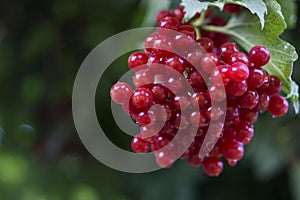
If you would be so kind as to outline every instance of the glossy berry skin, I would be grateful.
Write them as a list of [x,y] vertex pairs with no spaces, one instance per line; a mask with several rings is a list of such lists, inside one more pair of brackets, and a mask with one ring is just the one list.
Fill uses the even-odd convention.
[[214,45],[213,41],[209,38],[205,37],[203,37],[199,39],[198,38],[197,43],[207,52],[212,52],[214,47]]
[[260,87],[264,84],[265,80],[265,74],[263,69],[259,68],[250,68],[249,72],[249,76],[247,80],[248,84],[248,87],[251,89],[255,89]]
[[249,89],[246,93],[238,98],[239,105],[244,108],[251,109],[255,107],[258,103],[259,99],[259,96],[257,92],[255,91],[249,91]]
[[260,94],[259,97],[259,101],[257,106],[258,110],[258,111],[262,112],[266,110],[267,110],[269,103],[270,98],[269,95],[264,92]]
[[184,11],[184,7],[180,6],[176,8],[175,8],[173,12],[174,17],[176,18],[181,22],[183,20],[185,12]]
[[230,77],[229,71],[230,67],[229,65],[220,65],[218,66],[212,70],[211,75],[211,80],[214,85],[221,86],[225,85],[225,86],[229,84],[231,80]]
[[239,117],[241,120],[249,122],[254,123],[257,121],[258,117],[258,113],[257,109],[250,109],[242,108],[240,109],[239,110]]
[[152,105],[153,97],[152,93],[149,90],[145,88],[137,88],[133,93],[131,97],[130,98],[130,104],[133,108],[137,109],[141,109],[143,110],[148,108]]
[[132,53],[128,59],[128,65],[130,69],[133,69],[140,66],[142,67],[142,66],[147,64],[149,57],[146,53],[142,52],[135,52],[133,53]]
[[167,168],[173,165],[174,161],[175,161],[173,157],[166,152],[162,151],[160,151],[154,155],[156,155],[156,161],[159,166],[163,168]]
[[254,63],[256,67],[260,67],[266,65],[270,59],[270,53],[268,49],[264,46],[254,46],[249,52],[249,56],[250,60]]
[[113,101],[118,104],[124,104],[128,103],[128,101],[132,93],[133,92],[131,86],[130,88],[129,84],[123,82],[119,82],[115,84],[114,84],[111,89],[110,91],[110,95]]
[[166,60],[166,61],[165,65],[170,67],[174,69],[180,73],[182,73],[186,70],[185,69],[188,65],[184,59],[178,56],[173,56],[175,57],[172,57]]
[[158,26],[158,27],[163,28],[176,30],[179,24],[179,22],[177,18],[169,16],[168,16],[164,18],[159,21]]
[[248,85],[247,87],[247,82],[245,81],[243,81],[238,83],[236,82],[232,82],[227,85],[226,88],[227,93],[232,96],[237,97],[241,96],[247,91]]
[[284,116],[288,111],[288,101],[283,97],[279,95],[275,95],[270,98],[270,99],[268,107],[268,110],[273,116],[277,117]]
[[137,71],[132,78],[132,81],[135,87],[140,87],[146,84],[153,83],[154,77],[152,73],[147,69],[143,69],[138,71]]
[[134,151],[138,153],[145,153],[149,151],[150,147],[150,146],[149,142],[146,141],[141,138],[142,137],[137,136],[135,138],[134,136],[131,142],[131,146],[133,150]]
[[227,42],[228,43],[224,43],[219,49],[218,54],[220,56],[221,60],[222,60],[226,63],[229,63],[230,61],[230,57],[233,53],[238,52],[239,52],[239,50],[235,43]]
[[210,176],[217,176],[222,172],[223,168],[223,162],[219,159],[221,158],[215,157],[206,157],[205,159],[204,157],[203,164],[203,169],[207,175],[208,174]]
[[211,73],[211,72],[214,68],[220,64],[220,60],[218,56],[216,54],[212,53],[209,53],[205,55],[201,58],[201,66],[204,72],[205,71],[207,73]]
[[250,61],[248,57],[245,53],[241,52],[234,52],[230,57],[229,59],[229,63],[227,63],[231,65],[237,62],[239,62],[243,63],[249,67],[250,65]]
[[189,36],[190,34],[191,38],[196,39],[196,32],[193,26],[189,25],[182,25],[178,27],[178,31],[182,32],[180,33],[186,33],[184,34],[189,33],[191,33],[187,35]]
[[170,17],[174,15],[169,11],[167,10],[162,10],[157,14],[156,18],[156,22],[158,25],[161,20],[162,19],[168,16]]
[[249,122],[241,121],[241,122],[237,124],[234,126],[234,130],[236,133],[235,138],[236,140],[245,144],[249,144],[252,138],[253,138],[254,132],[253,124]]
[[247,79],[249,75],[249,70],[247,66],[248,65],[244,65],[246,64],[239,62],[235,62],[237,63],[232,64],[230,69],[229,72],[231,80],[235,81],[236,82],[241,82]]
[[226,140],[228,141],[224,141],[222,145],[222,151],[224,158],[228,160],[229,159],[239,160],[243,157],[244,153],[244,147],[243,143],[239,142],[235,140]]
[[273,95],[277,94],[281,91],[282,87],[282,83],[280,79],[278,77],[274,76],[270,76],[269,79],[269,84],[267,88],[264,90],[268,93],[266,94]]
[[155,102],[156,103],[166,103],[168,95],[169,92],[167,88],[166,89],[163,85],[157,84],[156,84],[151,88],[152,96],[153,94],[153,99]]

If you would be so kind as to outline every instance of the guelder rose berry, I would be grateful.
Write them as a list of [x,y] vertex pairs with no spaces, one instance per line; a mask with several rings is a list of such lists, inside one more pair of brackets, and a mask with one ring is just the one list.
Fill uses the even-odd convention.
[[123,82],[119,82],[112,86],[112,87],[110,91],[110,95],[112,99],[115,103],[120,104],[128,103],[128,101],[132,93],[132,90],[129,84]]
[[[134,152],[145,153],[151,150],[154,154],[158,165],[165,168],[172,166],[177,158],[186,159],[189,164],[194,167],[202,166],[205,173],[210,176],[218,176],[223,169],[223,161],[227,162],[229,166],[234,166],[244,157],[244,145],[248,145],[254,136],[254,124],[258,119],[259,113],[267,110],[275,117],[282,116],[288,112],[288,103],[286,99],[279,95],[282,87],[282,81],[277,77],[269,74],[261,67],[267,64],[270,59],[270,52],[265,46],[255,46],[248,53],[240,51],[235,43],[229,42],[229,36],[200,29],[202,38],[196,38],[196,31],[191,24],[192,20],[183,23],[184,13],[183,7],[179,7],[171,11],[164,10],[158,13],[156,20],[158,27],[162,28],[146,37],[144,43],[144,52],[133,52],[128,59],[128,66],[135,72],[131,80],[136,88],[134,92],[127,83],[120,82],[113,85],[110,91],[112,100],[121,105],[124,110],[140,128],[140,133],[132,138],[131,145]],[[222,17],[211,17],[206,15],[208,25],[223,26],[228,22]],[[234,4],[226,4],[224,10],[228,13],[235,13],[240,11],[241,7]],[[200,149],[207,149],[203,156],[199,157]],[[188,92],[184,84],[189,84],[193,90]],[[179,32],[175,34],[169,34],[167,28]],[[177,135],[178,131],[184,132],[183,136]],[[211,131],[212,135],[207,135],[209,130]],[[197,14],[195,19],[201,16]],[[225,109],[221,108],[225,103]],[[210,149],[206,148],[211,145]]]
[[270,98],[270,99],[268,107],[268,110],[273,116],[278,117],[282,116],[286,114],[288,110],[288,101],[283,97],[279,95],[275,95]]
[[270,53],[268,49],[264,46],[254,46],[249,52],[249,56],[250,60],[254,63],[256,67],[260,67],[266,65],[270,59]]

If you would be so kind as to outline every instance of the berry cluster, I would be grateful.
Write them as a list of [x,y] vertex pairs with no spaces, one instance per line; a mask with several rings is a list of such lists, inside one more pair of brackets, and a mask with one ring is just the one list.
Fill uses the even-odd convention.
[[[235,166],[244,154],[244,145],[248,145],[254,134],[254,129],[253,125],[257,120],[259,114],[267,110],[274,116],[278,117],[288,113],[288,103],[286,99],[279,95],[282,85],[280,79],[267,73],[262,67],[267,64],[270,58],[269,50],[263,46],[254,46],[247,54],[239,50],[235,43],[229,41],[229,37],[217,35],[209,32],[200,32],[206,36],[196,40],[196,32],[189,22],[183,23],[184,12],[182,7],[178,7],[173,12],[163,11],[159,12],[156,19],[159,28],[157,32],[150,34],[145,40],[144,44],[145,48],[144,52],[133,52],[128,59],[129,68],[134,71],[133,83],[137,89],[133,90],[127,83],[119,82],[112,86],[110,93],[113,101],[123,106],[124,111],[131,115],[132,119],[140,126],[140,133],[132,139],[132,149],[138,153],[145,153],[150,150],[154,152],[158,165],[165,167],[171,166],[177,158],[187,159],[191,166],[196,167],[203,166],[204,171],[211,176],[216,176],[220,174],[223,168],[223,160],[227,160],[229,166]],[[231,5],[227,5],[225,10],[231,13],[239,11],[241,7],[235,7]],[[213,18],[210,22],[216,25],[224,25],[221,19]],[[177,137],[178,130],[185,134],[181,137]],[[212,138],[208,133],[209,128],[214,133]],[[201,149],[206,151],[201,157]],[[188,90],[187,83],[193,91]],[[167,30],[173,30],[170,34]],[[200,51],[196,46],[201,47]],[[225,105],[224,110],[221,105]]]

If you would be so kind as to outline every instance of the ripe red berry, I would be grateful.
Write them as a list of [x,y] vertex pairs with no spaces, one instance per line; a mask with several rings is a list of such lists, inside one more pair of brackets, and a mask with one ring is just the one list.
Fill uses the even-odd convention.
[[251,109],[255,107],[258,103],[259,99],[259,96],[257,92],[255,91],[250,91],[248,90],[245,94],[239,97],[238,98],[239,105],[244,108]]
[[259,101],[257,106],[258,110],[259,111],[261,112],[267,110],[269,103],[270,98],[269,95],[263,92],[263,94],[262,92],[259,96]]
[[243,63],[249,67],[250,65],[250,61],[248,57],[245,53],[241,52],[234,52],[230,57],[229,59],[229,63],[227,63],[231,65],[237,62],[239,62]]
[[245,81],[243,81],[238,83],[236,82],[232,82],[227,85],[226,88],[227,93],[235,97],[241,96],[247,91],[248,85],[247,87],[247,82]]
[[159,21],[158,26],[158,27],[163,28],[171,29],[176,30],[179,24],[179,20],[177,18],[169,16],[163,18]]
[[133,137],[131,144],[132,149],[136,152],[139,153],[145,153],[149,151],[150,147],[150,146],[149,142],[148,142],[144,140],[139,136],[134,136],[136,137]]
[[145,88],[137,88],[133,93],[131,97],[130,98],[130,104],[133,108],[138,109],[147,109],[152,105],[153,97],[152,93],[147,89]]
[[254,63],[256,67],[260,67],[266,65],[270,59],[270,53],[268,49],[264,46],[254,46],[249,52],[249,56],[250,60]]
[[231,80],[235,81],[236,82],[241,82],[247,79],[249,75],[249,70],[247,66],[248,65],[244,65],[246,64],[239,62],[235,62],[237,63],[232,64],[230,70],[229,68],[229,72]]
[[223,168],[223,162],[219,159],[221,158],[215,157],[206,157],[205,159],[204,157],[203,164],[203,168],[206,174],[210,176],[217,176],[222,172]]
[[154,81],[154,75],[147,69],[144,69],[137,71],[132,78],[132,81],[135,86],[136,87],[140,87],[147,84],[155,82]]
[[174,69],[180,73],[183,73],[185,70],[187,66],[188,68],[188,63],[182,58],[178,56],[174,56],[170,58],[166,60],[166,61],[165,65],[170,67]]
[[267,93],[267,94],[271,95],[278,94],[281,90],[282,86],[282,82],[281,81],[278,77],[274,76],[270,76],[269,79],[269,83],[267,88],[265,88],[265,90]]
[[181,22],[183,20],[185,12],[184,11],[184,7],[180,6],[176,8],[175,8],[173,12],[174,17],[175,17]]
[[173,16],[171,12],[167,10],[162,10],[157,14],[156,19],[156,23],[159,24],[160,20],[168,16]]
[[255,123],[257,121],[258,117],[258,110],[256,108],[252,109],[241,108],[240,110],[239,108],[239,118],[244,121],[249,121],[247,122]]
[[243,143],[239,142],[235,140],[227,140],[223,142],[222,147],[222,151],[224,158],[228,160],[228,159],[232,160],[238,160],[242,159],[242,158],[244,154],[244,147]]
[[201,58],[201,66],[204,72],[208,73],[212,73],[211,72],[214,68],[220,64],[220,60],[218,56],[216,54],[212,53],[209,53],[205,55]]
[[253,125],[252,123],[248,122],[241,121],[241,122],[235,125],[234,128],[234,129],[236,133],[235,139],[240,142],[243,142],[245,144],[249,144],[254,134],[254,130]]
[[128,59],[128,65],[130,69],[133,69],[140,66],[141,67],[143,67],[143,65],[146,65],[148,61],[149,56],[146,53],[142,52],[135,52],[133,53],[132,53]]
[[132,93],[132,89],[129,85],[129,84],[123,82],[119,82],[115,84],[114,84],[111,89],[110,91],[110,95],[113,101],[118,104],[124,104],[128,103],[128,101]]
[[270,99],[268,107],[268,110],[273,116],[278,117],[282,116],[286,114],[288,110],[288,101],[283,97],[279,95],[275,95],[270,98]]
[[214,43],[213,42],[210,38],[203,37],[199,39],[198,38],[197,43],[207,52],[212,52],[214,47]]
[[265,80],[265,74],[263,69],[259,68],[250,68],[249,72],[249,76],[247,80],[248,84],[248,87],[251,89],[255,89],[260,87],[264,84]]
[[227,42],[228,43],[224,43],[219,49],[218,53],[221,59],[222,60],[226,63],[229,63],[230,61],[230,57],[233,53],[238,52],[239,52],[239,50],[235,43]]

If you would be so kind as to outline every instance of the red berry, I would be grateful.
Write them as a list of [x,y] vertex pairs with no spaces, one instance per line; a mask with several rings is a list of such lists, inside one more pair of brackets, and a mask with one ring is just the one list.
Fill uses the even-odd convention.
[[260,67],[266,65],[270,59],[270,53],[268,49],[264,46],[254,46],[249,52],[249,56],[250,60],[254,63],[256,67]]
[[264,84],[265,80],[265,74],[263,69],[259,68],[250,68],[249,72],[249,76],[247,80],[248,84],[248,87],[251,89],[255,89],[260,87]]
[[249,75],[249,70],[247,66],[248,65],[244,65],[246,64],[239,62],[235,62],[237,63],[232,64],[230,70],[229,68],[229,72],[231,80],[235,81],[236,82],[241,82],[247,79]]
[[259,101],[257,106],[258,110],[259,111],[261,112],[267,110],[269,103],[270,98],[268,94],[264,93],[261,93],[259,96]]
[[182,58],[178,56],[173,56],[175,57],[172,57],[166,60],[166,61],[165,65],[170,67],[174,69],[180,73],[183,73],[188,65],[186,61]]
[[152,73],[147,69],[143,69],[138,71],[137,71],[132,78],[132,81],[135,86],[136,87],[140,87],[144,85],[149,84],[154,82],[154,77]]
[[171,12],[167,10],[162,10],[157,14],[156,19],[156,23],[159,24],[160,20],[168,16],[173,16]]
[[207,52],[212,52],[213,48],[214,48],[214,44],[212,40],[209,38],[203,37],[199,39],[198,38],[197,43]]
[[147,89],[145,88],[137,88],[133,93],[131,97],[130,98],[130,104],[133,108],[138,109],[147,109],[152,105],[153,97],[152,93]]
[[177,18],[169,16],[163,18],[159,21],[158,26],[158,27],[163,28],[171,29],[176,30],[179,24],[179,20]]
[[133,137],[131,144],[131,146],[133,150],[134,151],[138,153],[144,153],[148,152],[150,148],[150,144],[148,142],[144,140],[139,136],[134,136],[136,137]]
[[210,176],[217,176],[222,172],[223,168],[223,162],[219,159],[221,158],[215,157],[206,157],[205,159],[204,157],[203,164],[203,168],[206,174]]
[[231,65],[237,62],[239,62],[243,63],[249,67],[250,65],[250,61],[248,57],[245,53],[241,52],[234,52],[230,57],[229,59],[229,63],[227,63]]
[[241,108],[239,111],[239,118],[244,121],[248,121],[249,122],[254,123],[256,122],[258,117],[258,113],[257,109],[253,108],[255,109],[251,109]]
[[207,73],[211,73],[211,72],[214,68],[220,64],[220,62],[219,57],[215,54],[213,53],[209,53],[205,55],[201,58],[201,66],[204,72],[205,71]]
[[184,7],[180,6],[176,8],[175,8],[173,12],[174,17],[175,17],[181,22],[183,19],[185,14],[184,9]]
[[228,85],[231,79],[230,80],[230,76],[229,72],[230,66],[226,65],[220,65],[218,66],[212,70],[211,75],[211,80],[213,84],[219,86]]
[[241,107],[245,108],[250,109],[254,108],[258,103],[259,99],[259,96],[257,92],[255,91],[250,91],[248,90],[245,94],[239,97],[238,98],[239,105],[241,105]]
[[132,89],[127,83],[121,82],[117,82],[119,83],[114,84],[111,89],[110,91],[110,95],[113,101],[118,104],[124,104],[128,103],[128,101],[132,93]]
[[282,86],[282,82],[281,81],[278,77],[274,76],[270,76],[269,79],[269,84],[267,88],[264,90],[268,93],[267,94],[271,95],[278,94],[281,90]]
[[245,81],[244,81],[237,83],[238,82],[233,82],[229,83],[226,87],[227,93],[235,97],[242,96],[247,90],[247,82]]
[[252,123],[248,122],[241,121],[241,122],[235,125],[234,128],[234,129],[236,133],[235,139],[240,142],[243,142],[245,144],[249,144],[254,134],[254,129]]
[[268,110],[273,116],[278,117],[282,116],[286,114],[288,110],[288,101],[283,97],[279,95],[275,95],[270,98],[270,99],[268,107]]
[[235,43],[227,42],[228,43],[224,43],[219,49],[218,53],[221,59],[222,60],[226,63],[229,63],[230,59],[230,57],[233,53],[238,52],[239,52],[239,50]]
[[198,155],[196,154],[193,155],[188,158],[188,160],[189,164],[193,167],[197,167],[201,166],[203,159],[200,159]]
[[146,53],[142,52],[136,52],[132,53],[128,59],[128,65],[130,69],[133,69],[140,66],[143,67],[143,65],[146,65],[148,61],[149,56]]
[[244,147],[243,143],[239,142],[235,140],[227,140],[223,142],[222,147],[222,153],[225,159],[230,159],[239,160],[243,157],[244,153]]

